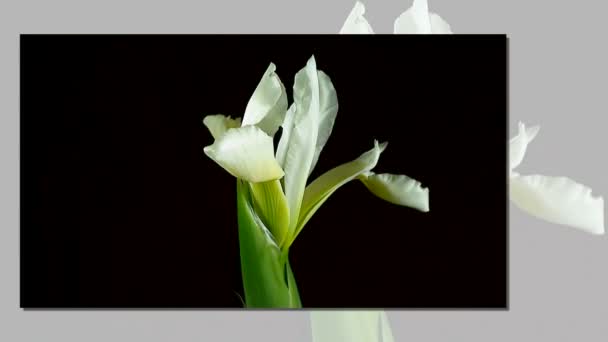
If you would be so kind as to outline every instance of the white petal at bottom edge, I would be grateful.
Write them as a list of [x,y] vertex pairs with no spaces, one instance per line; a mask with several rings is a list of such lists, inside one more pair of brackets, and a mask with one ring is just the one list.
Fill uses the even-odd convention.
[[525,176],[514,174],[510,179],[510,198],[516,206],[532,215],[550,222],[574,227],[590,233],[599,235],[604,233],[604,203],[602,197],[592,197],[591,189],[566,177],[552,177],[540,175],[529,175]]
[[310,314],[312,334],[312,342],[378,342],[394,342],[389,321],[384,311],[318,311],[312,310]]
[[386,174],[377,174],[369,172],[358,177],[370,191],[377,196],[387,201],[395,204],[410,207],[425,212],[429,212],[429,192],[428,188],[423,188],[420,182],[404,175]]
[[273,139],[258,127],[254,126],[247,126],[243,127],[229,129],[218,139],[211,145],[204,148],[204,153],[231,174],[236,177],[251,182],[263,182],[278,179],[283,177],[284,173],[274,156]]

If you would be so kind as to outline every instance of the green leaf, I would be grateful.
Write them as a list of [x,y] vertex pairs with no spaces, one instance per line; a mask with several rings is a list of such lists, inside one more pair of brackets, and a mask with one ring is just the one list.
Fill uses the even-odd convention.
[[274,180],[260,183],[250,183],[250,189],[255,211],[272,234],[280,248],[283,244],[288,236],[289,216],[289,209],[286,198],[283,192],[280,180]]
[[301,304],[297,287],[289,262],[285,262],[286,258],[275,241],[271,233],[265,226],[253,209],[250,193],[247,184],[241,180],[237,180],[237,205],[241,267],[246,306],[250,308],[300,308]]
[[386,143],[380,144],[374,140],[374,148],[364,153],[359,157],[351,162],[345,163],[330,170],[320,176],[308,186],[306,188],[303,199],[302,207],[295,232],[286,246],[290,246],[305,225],[312,216],[319,208],[338,188],[362,174],[369,171],[375,167],[381,153],[386,147]]

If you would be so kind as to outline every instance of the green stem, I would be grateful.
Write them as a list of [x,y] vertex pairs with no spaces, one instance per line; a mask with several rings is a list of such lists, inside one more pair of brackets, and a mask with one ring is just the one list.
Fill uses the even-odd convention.
[[253,209],[251,198],[247,184],[243,181],[237,180],[237,204],[241,266],[246,307],[251,308],[301,308],[301,303],[295,279],[289,263],[287,250],[282,251]]

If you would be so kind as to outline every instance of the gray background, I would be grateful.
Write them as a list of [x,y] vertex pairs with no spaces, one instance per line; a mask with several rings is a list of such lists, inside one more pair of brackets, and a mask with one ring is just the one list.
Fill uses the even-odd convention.
[[[355,3],[351,0],[313,1],[260,0],[252,1],[122,1],[4,1],[0,4],[1,60],[0,79],[1,179],[0,234],[1,296],[0,341],[310,341],[308,312],[266,312],[130,311],[124,312],[102,311],[23,312],[18,306],[18,172],[18,33],[337,33]],[[510,38],[511,104],[510,128],[513,136],[518,119],[530,124],[541,124],[541,132],[530,148],[519,172],[567,176],[592,187],[595,193],[608,197],[608,170],[604,155],[608,140],[604,131],[607,122],[606,83],[608,76],[605,18],[607,5],[600,1],[478,1],[430,0],[430,8],[446,19],[455,33],[508,33]],[[390,311],[389,317],[397,341],[605,341],[608,334],[608,266],[608,242],[605,236],[591,236],[573,229],[539,221],[510,206],[511,244],[510,312],[488,312]],[[366,1],[367,17],[376,32],[391,33],[394,19],[411,4],[411,0],[397,1]]]

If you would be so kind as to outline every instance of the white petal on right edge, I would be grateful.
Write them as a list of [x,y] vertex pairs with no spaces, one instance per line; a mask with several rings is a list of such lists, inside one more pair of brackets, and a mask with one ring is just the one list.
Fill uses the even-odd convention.
[[274,157],[273,139],[258,127],[254,126],[245,126],[238,128],[233,128],[228,130],[218,139],[211,145],[204,148],[204,153],[231,174],[236,177],[251,182],[263,182],[282,178],[284,173]]
[[365,12],[365,6],[359,1],[357,1],[352,9],[339,33],[342,34],[372,34],[374,33],[370,25],[364,16]]
[[420,182],[404,175],[386,174],[376,174],[372,172],[368,172],[359,176],[359,178],[369,190],[377,196],[389,202],[399,205],[413,208],[423,212],[429,212],[429,192],[428,188],[423,188]]
[[277,67],[271,62],[256,88],[246,107],[242,125],[257,125],[270,136],[274,135],[283,121],[287,108],[287,98],[284,86],[275,71]]
[[206,116],[203,120],[204,125],[207,127],[214,139],[217,139],[225,133],[228,129],[232,128],[236,128],[241,126],[241,118],[232,119],[230,116],[226,116],[219,114],[214,115],[210,115]]
[[432,32],[427,0],[414,0],[412,6],[402,13],[394,22],[394,34],[431,34]]
[[509,164],[511,170],[515,168],[521,164],[525,155],[527,148],[528,144],[536,137],[540,129],[539,125],[527,128],[526,128],[524,123],[520,122],[518,124],[518,134],[509,141]]
[[367,172],[375,167],[382,152],[386,147],[388,143],[379,144],[378,141],[374,141],[374,148],[364,153],[356,159],[338,166],[324,173],[307,186],[303,197],[301,211],[298,220],[296,229],[292,241],[302,229],[307,222],[319,208],[338,188],[362,174]]
[[590,233],[599,235],[604,233],[604,203],[602,197],[592,197],[591,189],[566,177],[552,177],[540,175],[534,175],[522,176],[515,173],[510,179],[510,198],[518,207],[532,215],[550,222],[574,227]]

